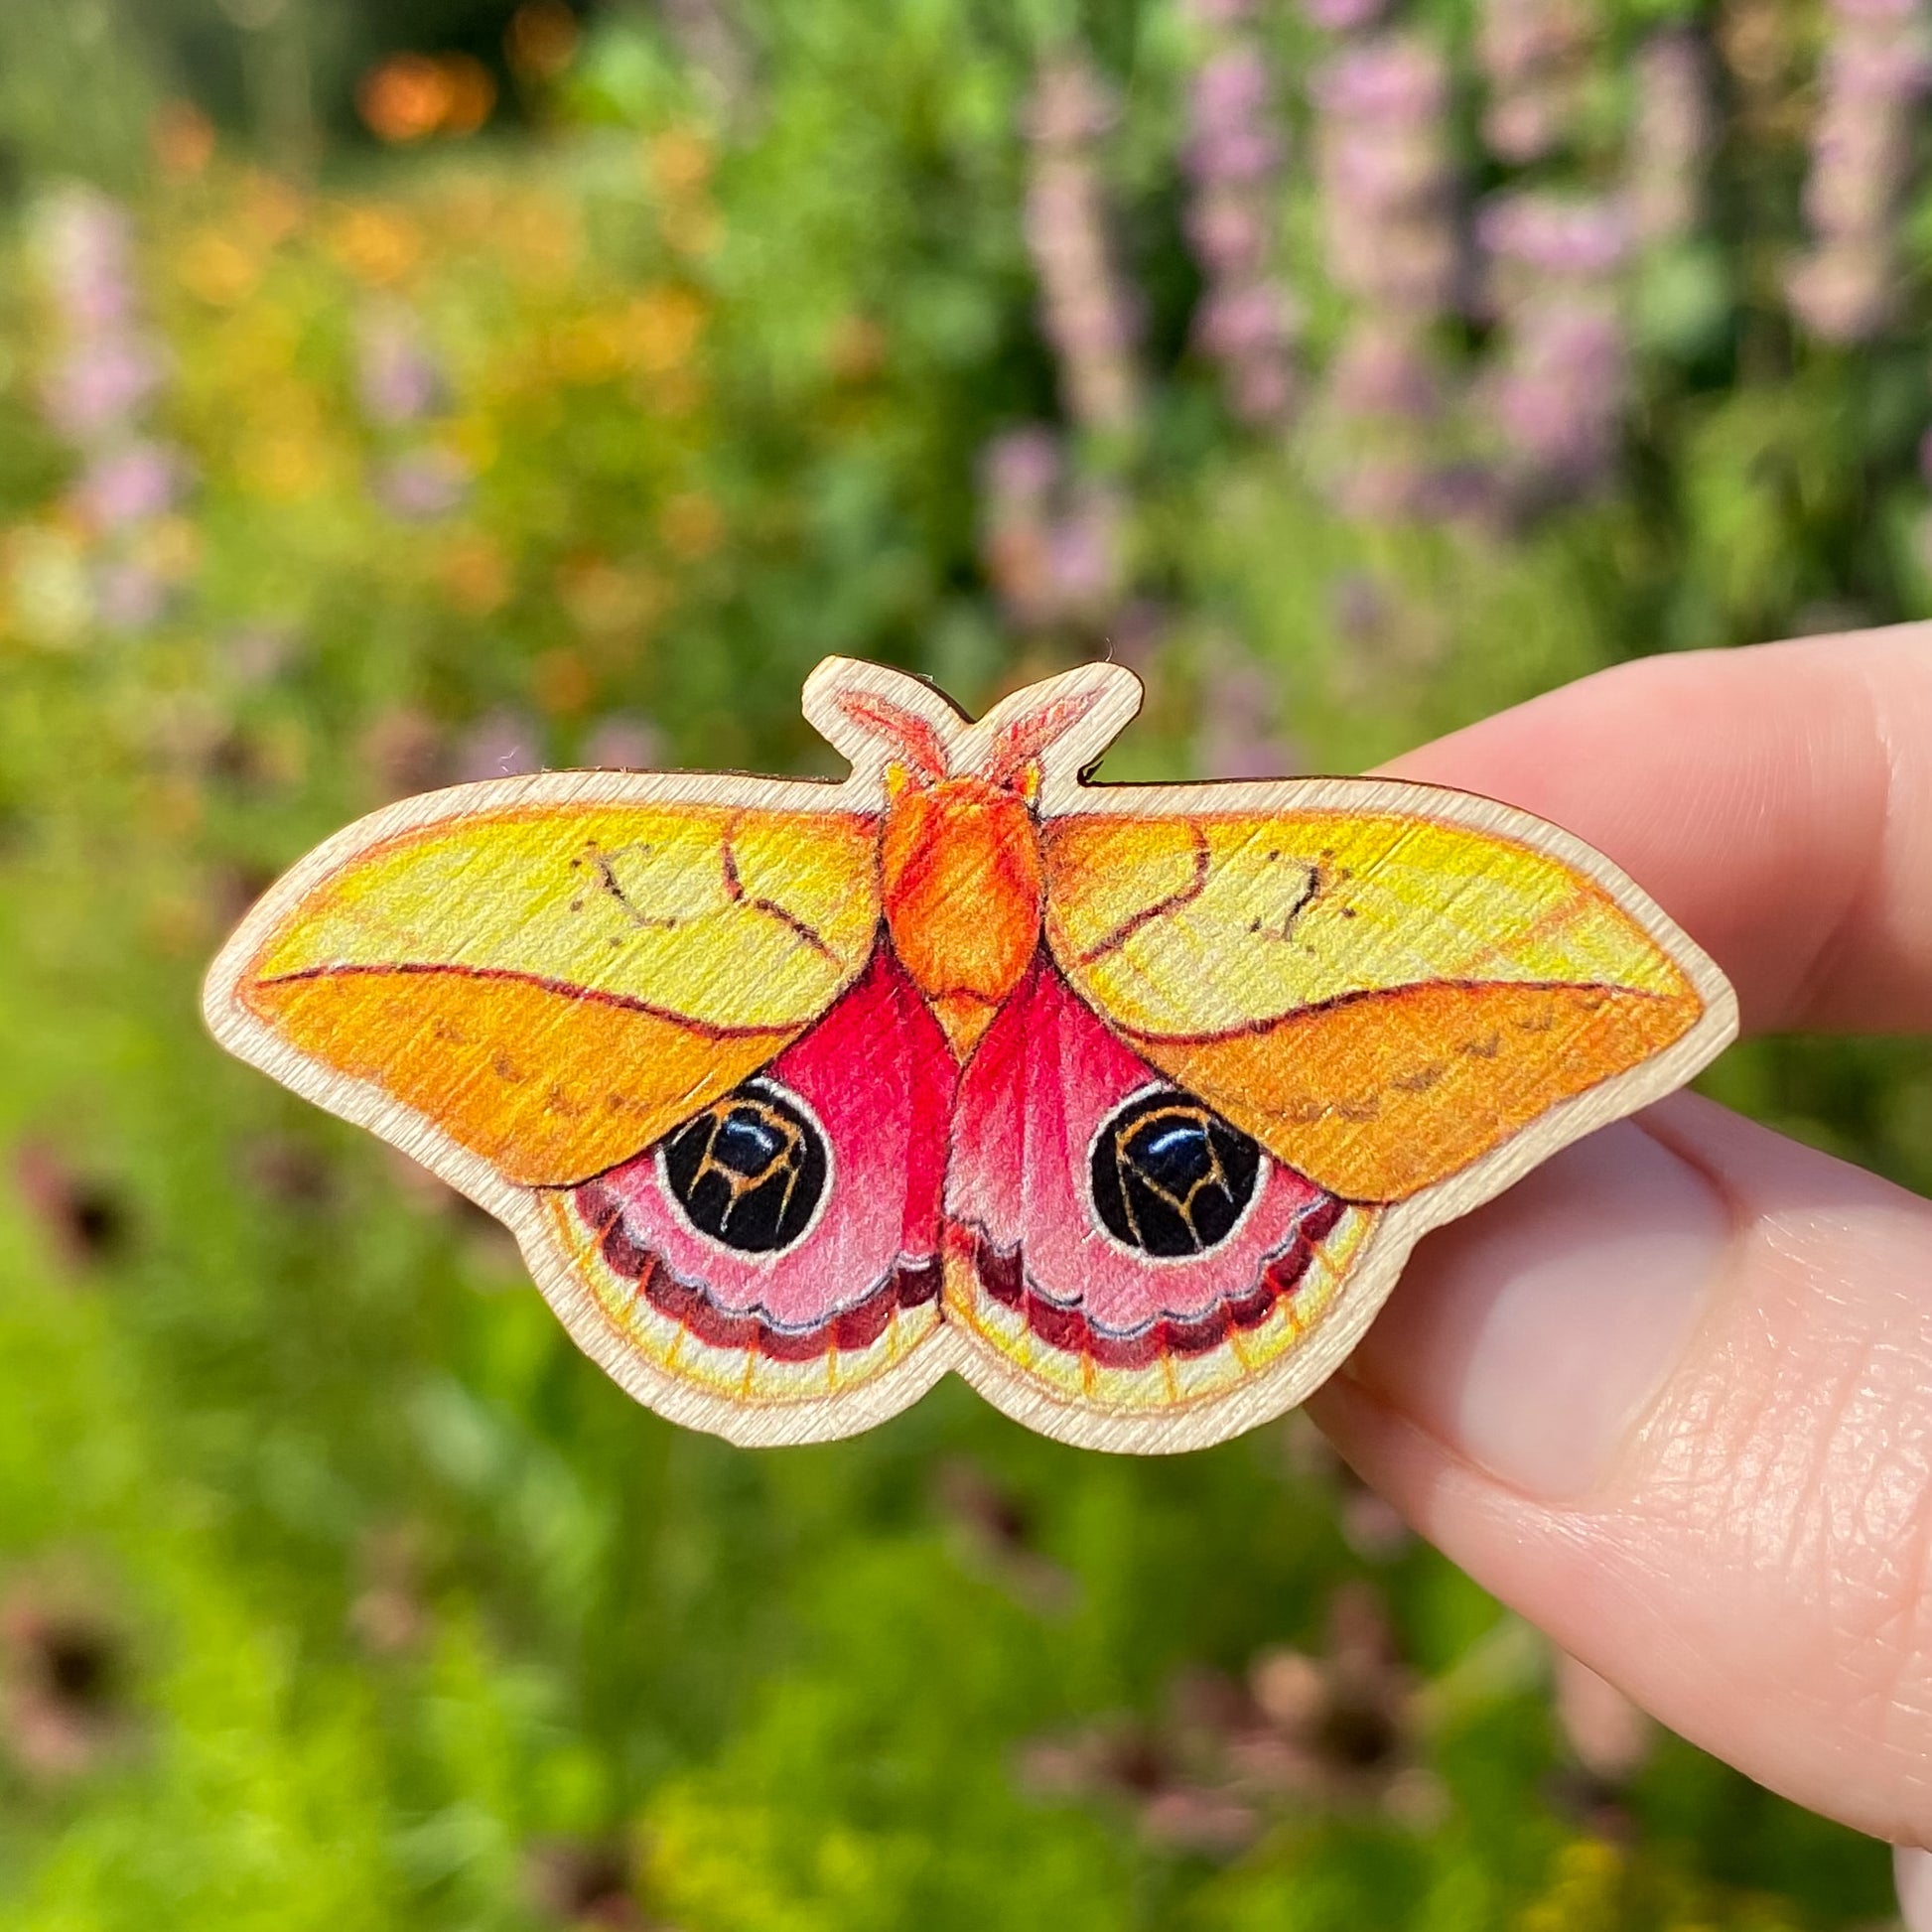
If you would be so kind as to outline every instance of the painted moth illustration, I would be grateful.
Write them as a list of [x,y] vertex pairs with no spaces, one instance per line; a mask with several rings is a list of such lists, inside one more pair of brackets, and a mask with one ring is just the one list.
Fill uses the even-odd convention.
[[461,786],[389,807],[325,843],[267,894],[210,969],[206,1012],[221,1042],[316,1102],[387,1137],[506,1222],[571,1334],[633,1395],[670,1417],[752,1445],[819,1440],[870,1427],[955,1369],[1006,1412],[1054,1437],[1099,1448],[1157,1451],[1216,1442],[1303,1400],[1353,1346],[1422,1232],[1493,1195],[1562,1144],[1685,1081],[1732,1035],[1735,1003],[1718,970],[1633,884],[1578,840],[1507,806],[1437,788],[1357,778],[1161,786],[1093,785],[1083,776],[1140,706],[1139,681],[1119,666],[1089,665],[1014,694],[975,725],[909,675],[830,658],[806,682],[804,713],[853,766],[838,784],[711,774],[559,772]]

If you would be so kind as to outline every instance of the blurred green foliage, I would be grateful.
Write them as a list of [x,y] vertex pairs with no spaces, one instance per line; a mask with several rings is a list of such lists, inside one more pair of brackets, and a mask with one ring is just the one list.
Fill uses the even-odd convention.
[[[1342,515],[1295,439],[1232,422],[1186,330],[1197,293],[1176,167],[1192,42],[1165,5],[996,6],[977,0],[607,11],[568,62],[523,83],[534,128],[290,173],[176,108],[213,24],[18,0],[0,19],[0,94],[21,207],[0,288],[0,1003],[13,1019],[0,1121],[17,1179],[0,1219],[0,1913],[21,1929],[671,1926],[694,1932],[1138,1926],[1335,1932],[1771,1932],[1867,1924],[1888,1910],[1884,1853],[1785,1807],[1674,1739],[1595,1748],[1553,1715],[1548,1652],[1459,1574],[1387,1523],[1295,1422],[1172,1463],[1089,1456],[1025,1436],[953,1386],[862,1441],[759,1455],[675,1430],[626,1402],[562,1336],[494,1228],[375,1146],[219,1056],[194,1017],[198,974],[223,929],[273,872],[360,809],[454,775],[645,752],[684,765],[825,770],[796,707],[801,676],[832,649],[928,671],[969,705],[1114,641],[1146,671],[1151,701],[1110,773],[1182,775],[1236,726],[1315,767],[1344,768],[1619,658],[1925,613],[1924,347],[1902,327],[1857,352],[1808,345],[1760,268],[1797,237],[1795,136],[1737,131],[1715,158],[1717,216],[1632,292],[1635,371],[1623,461],[1601,487],[1484,520]],[[1082,36],[1121,102],[1100,159],[1141,318],[1145,403],[1130,433],[1063,437],[1064,460],[1120,506],[1119,555],[1105,606],[1022,622],[995,593],[978,479],[991,440],[1059,410],[1023,229],[1026,101],[1042,59]],[[1932,1187],[1932,1075],[1918,1047],[1773,1040],[1733,1053],[1709,1084],[1735,1104],[1921,1188]],[[1300,1669],[1351,1723],[1303,1740],[1314,1771],[1290,1794],[1227,1772],[1243,1695]],[[84,325],[56,257],[77,219],[113,255],[114,210],[57,186],[82,169],[126,197],[130,317]],[[48,403],[75,355],[159,343],[155,380],[104,435]],[[1318,353],[1340,324],[1304,173],[1291,176],[1283,227]],[[303,15],[343,72],[452,21],[398,11],[361,37]],[[1611,100],[1654,6],[1606,13],[1596,62]],[[1268,15],[1268,45],[1290,77],[1320,57],[1312,29]],[[383,334],[422,382],[383,401],[370,342]],[[101,467],[137,444],[161,462],[146,492]],[[1487,352],[1481,320],[1444,330],[1454,367]],[[1751,0],[1802,51],[1811,12]],[[1464,49],[1471,21],[1443,5],[1420,14]],[[1932,225],[1906,224],[1911,275]]]

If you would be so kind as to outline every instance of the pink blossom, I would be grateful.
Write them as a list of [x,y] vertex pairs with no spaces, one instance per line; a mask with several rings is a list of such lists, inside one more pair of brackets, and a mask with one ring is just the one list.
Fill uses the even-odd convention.
[[1660,242],[1684,238],[1694,230],[1703,203],[1702,174],[1717,135],[1708,65],[1701,45],[1688,30],[1669,29],[1651,36],[1639,51],[1636,64],[1636,117],[1628,148],[1630,173],[1628,195],[1633,230],[1644,241]]
[[1069,415],[1089,428],[1126,429],[1139,413],[1140,376],[1131,351],[1139,334],[1139,312],[1115,265],[1100,178],[1090,149],[1113,120],[1112,102],[1086,61],[1076,54],[1046,64],[1039,75],[1026,121],[1034,146],[1023,226],[1040,285],[1042,330],[1058,354],[1063,394]]
[[1440,55],[1420,42],[1392,35],[1345,50],[1317,70],[1311,84],[1311,95],[1322,112],[1345,120],[1412,121],[1439,113],[1447,101],[1448,73]]
[[55,370],[46,388],[48,416],[63,434],[75,442],[87,440],[128,421],[153,397],[164,379],[164,364],[158,352],[146,342],[115,336],[86,340],[69,351]]
[[459,506],[468,490],[470,478],[459,460],[445,452],[424,449],[399,457],[382,469],[376,483],[376,497],[394,516],[406,521],[427,521],[446,515]]
[[663,735],[657,726],[648,719],[616,713],[599,721],[585,738],[580,763],[591,768],[639,770],[656,769],[664,758]]
[[119,559],[102,566],[95,584],[95,609],[103,624],[116,631],[139,631],[150,627],[162,617],[168,602],[168,586],[152,569],[134,559]]
[[1614,201],[1568,199],[1526,190],[1490,198],[1477,217],[1477,238],[1491,255],[1513,260],[1551,276],[1592,278],[1603,276],[1620,265],[1629,251],[1630,225],[1624,208]]
[[1335,33],[1352,33],[1374,24],[1384,11],[1385,0],[1302,0],[1302,12],[1311,25],[1323,31]]
[[1932,53],[1919,0],[1837,0],[1828,13],[1830,38],[1822,64],[1821,101],[1813,132],[1804,206],[1813,245],[1787,276],[1787,295],[1795,314],[1815,336],[1842,344],[1867,340],[1882,331],[1894,313],[1900,248],[1894,225],[1910,180],[1921,99],[1932,85]]
[[477,780],[530,773],[543,768],[542,729],[523,712],[500,707],[485,714],[464,734],[457,747],[456,775],[460,780]]
[[156,443],[141,440],[98,456],[82,477],[78,492],[80,503],[96,525],[112,529],[138,524],[165,513],[176,502],[185,479],[184,465],[176,451]]

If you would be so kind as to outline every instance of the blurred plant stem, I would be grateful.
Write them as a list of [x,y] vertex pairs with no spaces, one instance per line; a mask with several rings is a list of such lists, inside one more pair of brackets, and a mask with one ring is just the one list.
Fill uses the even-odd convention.
[[264,158],[279,171],[297,180],[312,177],[322,154],[322,131],[315,98],[315,66],[311,44],[314,16],[312,9],[283,0],[218,0],[221,11],[240,35],[242,76],[254,141]]

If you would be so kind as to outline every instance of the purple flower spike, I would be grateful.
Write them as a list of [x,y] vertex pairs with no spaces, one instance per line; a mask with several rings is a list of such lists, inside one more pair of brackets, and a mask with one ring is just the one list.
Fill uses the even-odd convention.
[[1003,433],[994,439],[983,459],[986,491],[998,506],[1029,507],[1043,502],[1058,481],[1060,466],[1059,447],[1048,430],[1034,426]]
[[1702,46],[1688,30],[1670,28],[1651,37],[1640,50],[1636,62],[1637,117],[1629,144],[1630,168],[1628,199],[1634,235],[1656,244],[1687,238],[1696,228],[1704,202],[1704,171],[1718,134],[1708,66]]
[[449,514],[464,501],[471,479],[458,459],[442,451],[424,450],[398,458],[381,473],[376,485],[377,499],[396,517],[405,521],[429,521]]
[[1040,286],[1042,331],[1057,351],[1064,398],[1070,416],[1088,427],[1118,431],[1131,425],[1139,412],[1140,376],[1132,351],[1139,333],[1138,305],[1118,274],[1108,231],[1104,192],[1090,148],[1113,118],[1112,101],[1084,58],[1068,57],[1049,63],[1040,73],[1027,120],[1033,151],[1023,227]]
[[1521,192],[1492,198],[1477,217],[1477,238],[1490,254],[1522,263],[1554,277],[1598,278],[1618,267],[1627,255],[1631,227],[1623,207],[1611,201],[1568,201],[1544,194]]
[[1300,307],[1268,278],[1285,146],[1276,116],[1274,79],[1260,45],[1247,35],[1230,35],[1204,59],[1193,79],[1190,95],[1191,139],[1181,159],[1196,188],[1186,215],[1186,230],[1208,282],[1194,320],[1193,343],[1221,365],[1225,392],[1235,415],[1257,425],[1285,417],[1297,388],[1288,352],[1300,326]]
[[1910,184],[1921,100],[1932,87],[1932,54],[1921,0],[1834,0],[1828,12],[1830,39],[1821,64],[1821,99],[1813,128],[1804,206],[1814,244],[1787,276],[1787,299],[1804,326],[1821,339],[1849,344],[1867,340],[1883,331],[1895,313],[1900,249],[1895,222]]
[[402,310],[384,310],[366,317],[359,332],[357,367],[359,396],[365,413],[375,423],[395,426],[419,420],[433,412],[441,401],[442,387],[439,371],[423,349],[411,318]]
[[1311,87],[1316,103],[1323,112],[1341,121],[1413,122],[1435,116],[1446,106],[1449,74],[1441,56],[1419,43],[1395,36],[1347,49],[1316,71]]
[[1207,59],[1194,78],[1191,104],[1196,128],[1202,136],[1212,135],[1230,121],[1245,123],[1269,106],[1273,90],[1271,75],[1259,52],[1252,45],[1235,44]]
[[1344,34],[1357,32],[1374,24],[1384,12],[1384,0],[1303,0],[1302,12],[1311,25],[1322,31]]

